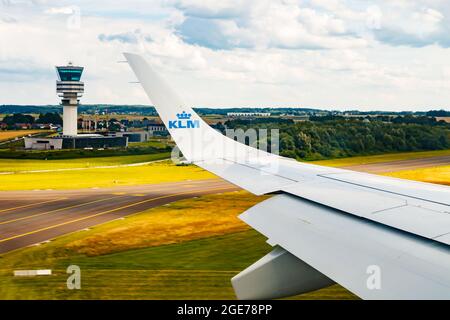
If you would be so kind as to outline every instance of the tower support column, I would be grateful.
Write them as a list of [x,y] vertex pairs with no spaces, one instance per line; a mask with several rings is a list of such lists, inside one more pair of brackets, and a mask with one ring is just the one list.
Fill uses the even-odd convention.
[[76,136],[77,134],[77,105],[73,106],[74,105],[63,105],[63,135],[66,136]]

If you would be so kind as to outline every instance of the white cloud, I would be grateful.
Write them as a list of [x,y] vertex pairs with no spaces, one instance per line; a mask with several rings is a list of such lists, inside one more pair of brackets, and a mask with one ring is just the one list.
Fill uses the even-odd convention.
[[[345,22],[329,13],[298,5],[298,3],[281,1],[262,1],[249,7],[230,17],[219,14],[215,15],[210,14],[207,19],[200,15],[193,16],[189,10],[184,11],[188,18],[178,28],[179,33],[190,43],[209,46],[218,49],[228,49],[237,47],[246,48],[268,48],[272,47],[296,49],[313,49],[362,47],[367,45],[366,41],[355,34],[348,31]],[[204,31],[199,37],[199,30]]]
[[[445,31],[450,9],[444,1],[436,0],[431,3],[402,1],[362,1],[355,7],[351,1],[306,0],[300,1],[237,0],[215,1],[109,1],[108,6],[96,1],[50,1],[18,3],[1,7],[0,22],[0,103],[56,103],[54,65],[65,63],[70,60],[85,67],[86,94],[82,99],[82,103],[149,103],[139,86],[127,84],[135,78],[126,64],[117,64],[123,51],[144,52],[160,72],[164,74],[190,105],[208,106],[306,106],[332,108],[427,109],[431,106],[445,107],[450,99],[450,78],[446,66],[448,54]],[[81,24],[79,29],[68,28],[67,20],[73,13],[74,6],[81,10]],[[379,25],[374,29],[367,21],[375,15]],[[3,17],[10,17],[14,23],[1,22]]]

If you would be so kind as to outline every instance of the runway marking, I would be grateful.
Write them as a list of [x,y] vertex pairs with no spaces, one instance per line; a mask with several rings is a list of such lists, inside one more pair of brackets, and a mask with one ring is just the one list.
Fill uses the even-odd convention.
[[[11,223],[36,217],[69,209],[78,207],[94,203],[108,200],[117,198],[119,197],[111,197],[109,198],[101,199],[88,202],[80,204],[62,208],[57,209],[45,212],[32,215],[20,218],[0,222],[0,225],[8,224]],[[115,193],[111,193],[114,195],[127,195],[127,193],[123,192],[119,192]],[[165,188],[161,189],[151,190],[152,192],[156,192],[163,191],[166,189]],[[49,202],[67,199],[69,198],[61,198],[54,200],[48,201]],[[133,196],[145,196],[145,194],[133,194]],[[9,210],[20,208],[22,207],[17,207],[16,208],[12,208]],[[40,202],[43,203],[47,203],[47,201],[44,202]],[[36,204],[31,204],[34,205],[38,205]],[[191,186],[194,187],[196,186]]]
[[132,196],[138,197],[142,197],[146,195],[147,194],[141,194],[143,193],[139,194],[132,194]]
[[79,207],[90,204],[99,202],[114,199],[119,197],[110,197],[108,198],[100,199],[75,205],[70,206],[57,209],[32,215],[15,219],[13,219],[5,221],[0,222],[0,225],[2,225],[19,221],[29,219],[35,217],[42,216],[48,214],[57,212],[65,210]]
[[[32,215],[20,218],[0,222],[0,225],[8,224],[11,223],[36,217],[69,209],[75,208],[94,203],[113,199],[120,198],[121,197],[108,197],[110,198],[100,199],[84,203],[71,206],[57,209],[45,212]],[[124,192],[119,192],[117,193],[112,193],[115,195],[123,195],[121,196],[128,195]],[[163,191],[166,189],[155,189],[157,190],[152,190],[152,192],[156,192]],[[134,196],[146,196],[143,194],[138,194],[140,195],[135,194]],[[69,199],[67,198],[60,198],[63,199]]]
[[226,188],[221,188],[205,190],[198,190],[186,192],[177,193],[169,195],[148,199],[131,204],[117,208],[98,213],[88,216],[68,221],[51,226],[46,227],[32,231],[22,234],[14,236],[8,238],[0,239],[0,243],[12,240],[29,235],[48,230],[52,229],[66,225],[77,222],[96,217],[124,209],[145,203],[161,199],[173,197],[181,195],[199,192],[211,191],[222,190],[224,191],[231,188],[230,186]]
[[5,209],[0,210],[0,212],[4,212],[19,209],[29,207],[41,204],[49,203],[58,201],[68,199],[65,197],[62,198],[54,199],[46,201],[34,203],[26,205],[19,206],[11,208]]

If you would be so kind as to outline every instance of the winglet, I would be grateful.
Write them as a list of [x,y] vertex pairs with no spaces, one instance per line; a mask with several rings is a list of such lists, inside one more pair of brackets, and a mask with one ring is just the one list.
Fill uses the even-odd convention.
[[182,101],[170,88],[165,81],[154,71],[145,58],[140,55],[129,53],[124,53],[124,55],[135,74],[157,111],[177,145],[188,161],[205,161],[213,159],[235,159],[239,157],[247,157],[251,153],[255,153],[256,155],[260,152],[256,149],[237,142],[223,135],[212,128],[205,122],[200,117],[194,110],[186,105]]

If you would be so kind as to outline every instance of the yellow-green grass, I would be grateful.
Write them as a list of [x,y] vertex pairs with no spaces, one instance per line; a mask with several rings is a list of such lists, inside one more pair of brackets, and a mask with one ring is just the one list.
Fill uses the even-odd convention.
[[13,172],[22,171],[45,170],[65,169],[72,168],[87,168],[101,166],[112,166],[146,162],[168,158],[170,157],[170,153],[162,153],[160,154],[130,155],[126,156],[100,157],[54,160],[39,160],[17,159],[0,159],[0,172]]
[[77,252],[92,256],[122,251],[130,249],[164,245],[202,238],[248,230],[248,226],[237,218],[238,214],[261,201],[268,198],[268,196],[257,197],[245,191],[237,191],[220,195],[209,195],[198,198],[180,201],[161,207],[156,208],[139,215],[128,217],[125,229],[122,221],[113,222],[103,226],[99,226],[94,233],[67,244],[66,247]]
[[190,180],[209,179],[217,177],[193,165],[185,166],[177,166],[168,161],[163,161],[140,166],[132,167],[125,167],[98,169],[91,169],[67,171],[60,171],[37,173],[21,173],[5,175],[0,175],[0,191],[17,190],[58,189],[101,188],[119,186],[137,185]]
[[45,132],[46,131],[38,130],[8,130],[6,131],[0,131],[0,141],[3,141],[11,139],[18,137],[22,137],[31,134],[33,134],[41,132]]
[[[77,171],[64,171],[33,173],[21,173],[9,175],[0,175],[0,191],[13,190],[56,189],[70,189],[145,184],[183,180],[211,178],[215,176],[195,166],[178,167],[168,162],[136,167],[102,168],[89,168],[100,166],[112,166],[151,161],[169,157],[168,153],[162,154],[91,158],[56,160],[22,160],[0,159],[0,172],[12,172],[38,170],[47,170],[77,168],[87,168],[89,169]],[[450,150],[392,154],[377,156],[358,157],[314,162],[316,164],[332,166],[341,166],[409,159],[448,155]],[[445,179],[438,177],[445,173],[445,169],[434,169],[429,169],[422,174],[416,173],[421,171],[415,170],[411,178],[423,181],[439,183]],[[400,177],[408,178],[406,173],[401,173]],[[72,181],[68,185],[67,181]]]
[[[215,176],[195,166],[179,167],[167,162],[135,167],[97,168],[75,171],[63,171],[35,173],[21,173],[9,175],[0,175],[0,191],[13,190],[56,189],[70,189],[145,184],[193,179],[207,179]],[[111,166],[151,161],[169,157],[168,153],[163,154],[123,156],[113,157],[89,158],[58,160],[20,160],[0,159],[0,172],[13,172],[35,170],[47,170],[77,168],[88,168],[100,166]],[[380,156],[359,157],[315,162],[316,164],[334,166],[341,166],[426,157],[440,156],[450,154],[450,150],[410,153],[391,154]],[[421,170],[413,170],[411,179],[437,183],[441,183],[446,179],[439,177],[446,174],[445,167],[441,169],[429,169],[420,174]],[[401,173],[400,177],[408,178],[408,173]],[[72,181],[68,185],[67,181]]]
[[415,180],[419,181],[439,184],[450,185],[450,165],[448,166],[443,166],[428,168],[419,169],[411,170],[407,170],[389,173],[386,173],[385,175],[404,179]]
[[[0,255],[0,299],[233,299],[234,295],[230,282],[230,278],[272,250],[264,237],[246,226],[236,218],[237,215],[267,197],[257,197],[244,192],[237,192],[202,197],[198,199],[181,200],[166,207],[152,209],[125,219],[111,222],[95,227],[90,230],[73,233],[56,239],[52,242]],[[299,299],[355,299],[354,295],[338,285],[294,298]],[[78,265],[81,269],[81,290],[67,290],[66,285],[66,268],[70,265]],[[14,278],[12,270],[48,268],[53,270],[53,276],[38,278]]]
[[148,141],[142,142],[133,142],[129,143],[129,147],[152,147],[161,149],[165,148],[168,144],[175,144],[167,139],[153,139]]
[[362,156],[345,158],[328,160],[313,161],[312,163],[319,165],[334,167],[339,167],[357,165],[386,162],[404,160],[408,160],[426,158],[433,157],[450,155],[450,149],[446,150],[430,151],[417,152],[397,153],[379,155],[369,156]]

